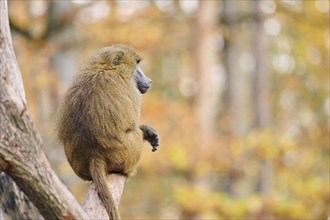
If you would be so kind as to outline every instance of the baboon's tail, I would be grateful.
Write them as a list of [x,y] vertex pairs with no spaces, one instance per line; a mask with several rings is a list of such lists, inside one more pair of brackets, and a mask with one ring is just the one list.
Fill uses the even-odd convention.
[[106,181],[106,167],[103,161],[101,161],[96,159],[92,159],[90,165],[90,173],[97,190],[100,198],[109,216],[110,220],[120,220],[120,216],[118,210],[115,205],[115,203],[110,191],[108,189]]

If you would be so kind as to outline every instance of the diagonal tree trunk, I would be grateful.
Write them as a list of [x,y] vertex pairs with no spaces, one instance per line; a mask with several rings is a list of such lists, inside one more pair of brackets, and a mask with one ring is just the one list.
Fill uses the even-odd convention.
[[87,216],[80,207],[78,203],[59,179],[50,166],[43,151],[41,140],[35,128],[27,111],[24,91],[21,76],[12,47],[11,37],[8,23],[7,2],[2,0],[0,2],[1,28],[0,36],[1,62],[0,112],[1,118],[0,124],[1,132],[0,137],[1,142],[0,147],[0,169],[10,176],[35,205],[43,216],[48,219],[53,218],[63,219],[67,217],[72,218],[87,218]]
[[[10,31],[8,21],[7,1],[0,0],[0,78],[1,82],[0,91],[0,166],[0,172],[5,173],[12,179],[39,211],[45,219],[81,219],[100,218],[107,219],[108,217],[99,201],[97,193],[93,188],[93,183],[85,203],[86,211],[85,213],[80,205],[59,179],[51,167],[44,153],[41,139],[31,120],[26,107],[26,103],[22,79],[12,46]],[[122,192],[125,181],[124,177],[116,175],[109,175],[109,187],[116,198],[117,206],[121,197]],[[4,205],[0,204],[0,218],[38,218],[38,213],[34,216],[28,215],[26,217],[13,215],[9,216],[11,213],[5,213],[3,209]],[[7,177],[0,180],[2,184],[6,182],[14,188],[13,184],[7,181]],[[2,191],[7,191],[10,189],[2,185]],[[19,190],[13,191],[19,199]],[[24,200],[28,206],[30,203]],[[86,212],[90,214],[89,217]]]

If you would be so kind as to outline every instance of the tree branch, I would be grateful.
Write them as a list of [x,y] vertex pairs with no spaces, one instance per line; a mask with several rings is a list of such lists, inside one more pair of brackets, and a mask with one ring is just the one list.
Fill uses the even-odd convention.
[[73,3],[63,1],[63,2],[59,1],[49,0],[48,3],[46,16],[47,16],[43,24],[45,27],[43,32],[38,34],[32,34],[29,29],[25,29],[14,22],[14,20],[9,17],[9,21],[11,30],[21,35],[30,40],[39,41],[44,41],[50,38],[55,34],[60,32],[71,24],[73,23],[73,19],[82,8],[86,7],[92,3],[86,5],[77,7],[78,6],[70,6],[70,9],[63,10],[63,4],[71,4]]
[[[83,205],[83,208],[89,216],[93,219],[108,219],[108,215],[99,197],[94,184],[92,183],[91,187],[89,189],[87,196]],[[110,191],[111,192],[115,202],[115,205],[118,209],[119,205],[119,204],[126,180],[126,177],[121,175],[116,174],[112,174],[107,177],[107,179],[108,187]]]

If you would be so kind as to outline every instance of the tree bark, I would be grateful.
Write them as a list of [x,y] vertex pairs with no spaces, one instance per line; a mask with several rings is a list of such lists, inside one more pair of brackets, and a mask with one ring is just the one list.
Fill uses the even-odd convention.
[[43,220],[43,218],[36,207],[33,204],[18,187],[13,180],[9,177],[3,172],[1,172],[0,175],[0,219],[36,219]]
[[[37,131],[32,122],[27,110],[24,89],[21,75],[12,46],[8,17],[7,1],[0,0],[0,78],[1,82],[0,91],[0,151],[0,172],[3,171],[14,180],[17,185],[37,208],[45,219],[81,219],[100,218],[107,219],[106,211],[100,211],[96,213],[89,212],[89,208],[85,209],[92,215],[88,216],[83,210],[80,205],[60,180],[51,167],[43,150],[42,142]],[[109,180],[113,190],[118,205],[125,181],[124,177],[117,175],[110,175]],[[85,207],[95,207],[97,203],[101,210],[104,205],[99,205],[97,193],[92,187],[85,203]],[[3,210],[0,210],[0,217],[6,217]],[[4,190],[9,190],[5,187]]]

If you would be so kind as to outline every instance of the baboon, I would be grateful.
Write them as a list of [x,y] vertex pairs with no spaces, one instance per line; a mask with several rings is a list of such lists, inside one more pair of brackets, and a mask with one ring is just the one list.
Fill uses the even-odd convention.
[[78,75],[69,89],[58,112],[57,127],[58,139],[63,143],[67,159],[77,175],[84,180],[93,181],[96,185],[100,198],[106,209],[110,219],[121,219],[111,194],[106,187],[106,175],[110,173],[118,173],[129,177],[135,172],[141,153],[143,140],[147,140],[152,146],[152,151],[156,151],[160,141],[158,134],[151,126],[145,125],[139,126],[141,105],[141,95],[150,88],[151,80],[145,76],[138,64],[142,59],[133,49],[123,45],[115,45],[101,49],[80,68]]

